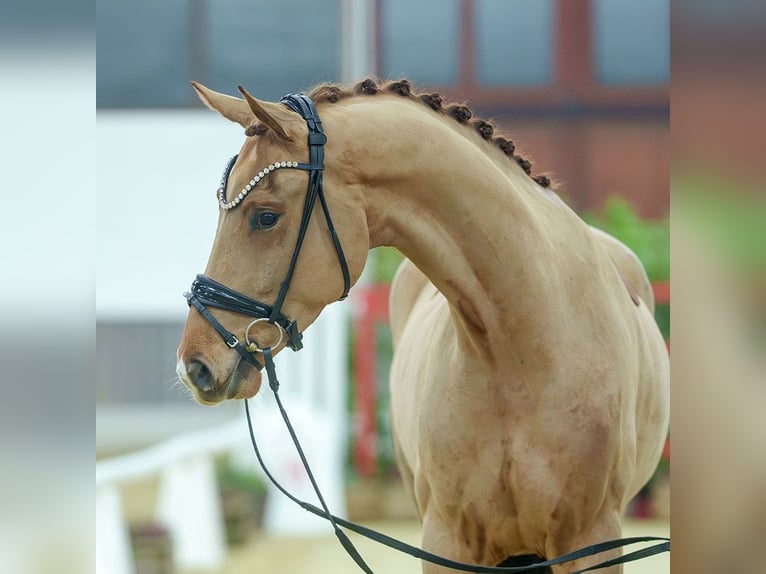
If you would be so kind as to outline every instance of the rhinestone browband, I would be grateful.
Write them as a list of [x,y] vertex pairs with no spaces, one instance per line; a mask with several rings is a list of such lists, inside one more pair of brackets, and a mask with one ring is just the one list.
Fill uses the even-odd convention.
[[256,185],[260,181],[267,175],[272,172],[282,168],[298,168],[299,162],[276,162],[266,167],[252,178],[235,198],[231,202],[227,202],[225,197],[228,175],[237,157],[238,156],[234,156],[227,165],[222,176],[220,186],[218,191],[219,203],[221,207],[226,210],[232,209],[238,205]]

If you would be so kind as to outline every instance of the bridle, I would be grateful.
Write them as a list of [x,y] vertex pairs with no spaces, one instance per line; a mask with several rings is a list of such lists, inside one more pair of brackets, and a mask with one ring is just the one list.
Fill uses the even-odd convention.
[[[347,297],[350,287],[350,276],[344,253],[329,212],[323,190],[324,146],[327,140],[314,103],[307,95],[290,93],[279,101],[302,116],[308,127],[309,163],[281,162],[272,164],[257,174],[231,202],[226,201],[227,178],[238,156],[232,158],[225,169],[219,192],[219,205],[223,210],[236,208],[255,185],[273,170],[285,168],[309,171],[309,180],[300,227],[288,270],[274,304],[270,306],[227,287],[199,273],[191,285],[191,291],[184,294],[190,307],[194,307],[213,326],[229,347],[233,348],[249,363],[260,371],[265,367],[270,388],[309,479],[320,503],[321,508],[299,499],[286,490],[269,471],[262,458],[254,436],[248,402],[244,401],[249,433],[255,454],[266,475],[278,490],[306,510],[330,522],[341,545],[366,574],[374,574],[340,526],[414,557],[457,570],[474,573],[501,574],[519,573],[564,563],[636,543],[660,541],[659,543],[572,573],[578,574],[647,557],[670,549],[669,538],[647,536],[627,538],[599,543],[544,562],[518,567],[496,567],[467,564],[444,558],[331,514],[317,484],[279,395],[279,386],[273,358],[273,349],[279,343],[261,347],[249,341],[248,333],[250,326],[260,321],[266,321],[280,329],[280,343],[283,331],[287,338],[287,346],[296,352],[302,348],[302,335],[295,321],[284,315],[281,310],[291,282],[317,198],[319,198],[335,248],[343,276],[344,286],[340,301]],[[235,312],[255,318],[245,330],[246,346],[208,311],[207,306]],[[257,351],[263,353],[264,366],[254,356]]]
[[308,171],[309,178],[299,230],[289,267],[273,305],[268,305],[225,286],[200,273],[191,285],[191,291],[184,294],[189,306],[193,306],[213,327],[230,347],[236,350],[249,363],[261,371],[264,367],[254,356],[255,352],[268,353],[275,345],[261,347],[253,343],[244,346],[239,338],[223,326],[206,308],[211,307],[232,311],[255,318],[246,331],[257,321],[264,320],[280,329],[280,342],[284,332],[288,346],[295,352],[302,348],[302,334],[295,320],[291,320],[281,312],[297,263],[317,198],[320,202],[337,255],[344,281],[343,293],[338,300],[346,299],[350,288],[350,276],[345,256],[328,208],[323,188],[324,146],[327,140],[322,124],[313,101],[304,94],[287,94],[280,101],[301,116],[306,122],[308,130],[309,163],[283,161],[271,164],[258,173],[230,203],[226,199],[226,190],[230,172],[237,159],[236,155],[229,161],[222,177],[218,195],[220,208],[230,210],[238,206],[247,194],[269,173],[284,168]]

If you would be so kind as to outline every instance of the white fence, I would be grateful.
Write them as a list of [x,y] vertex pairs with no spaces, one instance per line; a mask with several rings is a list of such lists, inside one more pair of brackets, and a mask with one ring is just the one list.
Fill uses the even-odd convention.
[[[227,554],[213,458],[224,453],[231,454],[239,464],[256,468],[257,464],[250,445],[243,413],[241,419],[212,430],[187,432],[139,452],[101,461],[96,466],[97,507],[96,574],[134,574],[134,567],[127,526],[122,509],[120,487],[131,482],[154,477],[160,477],[160,488],[155,515],[171,532],[174,559],[178,568],[210,570],[220,567]],[[283,351],[276,360],[283,400],[328,504],[333,512],[345,515],[343,471],[347,437],[346,392],[347,385],[348,305],[335,304],[330,306],[305,334],[304,349],[297,353]],[[315,501],[314,495],[282,421],[266,380],[251,404],[255,433],[262,453],[271,471],[282,484],[301,499]],[[306,512],[272,489],[267,499],[265,530],[277,534],[293,534],[319,531],[328,528],[322,520]]]

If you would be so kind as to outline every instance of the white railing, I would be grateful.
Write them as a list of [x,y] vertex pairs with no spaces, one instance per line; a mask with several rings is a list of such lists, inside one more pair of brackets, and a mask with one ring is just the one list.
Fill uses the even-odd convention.
[[[129,483],[159,477],[161,483],[154,515],[171,533],[175,565],[180,569],[215,569],[221,567],[226,555],[226,545],[215,471],[214,457],[228,453],[241,465],[256,467],[243,417],[214,429],[183,433],[141,451],[98,462],[96,466],[97,516],[96,574],[135,574],[127,524],[123,515],[120,488]],[[346,414],[348,306],[331,305],[305,334],[304,349],[295,354],[287,350],[276,359],[283,400],[328,504],[336,513],[345,514],[343,467],[347,436]],[[251,403],[255,432],[263,455],[277,479],[300,498],[314,501],[313,492],[291,443],[265,380],[259,394]],[[264,528],[271,533],[292,534],[323,530],[327,527],[320,519],[305,512],[275,491],[269,492]]]

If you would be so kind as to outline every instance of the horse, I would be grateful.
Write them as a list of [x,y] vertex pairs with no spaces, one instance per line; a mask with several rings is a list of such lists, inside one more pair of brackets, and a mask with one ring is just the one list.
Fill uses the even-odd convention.
[[[219,93],[193,81],[194,90],[208,107],[245,129],[245,143],[227,168],[218,193],[221,210],[205,275],[257,301],[275,301],[290,323],[254,320],[226,307],[213,310],[216,328],[196,308],[190,311],[178,349],[178,375],[202,405],[255,396],[261,385],[260,363],[289,345],[296,349],[293,327],[308,327],[326,306],[344,295],[360,277],[370,248],[392,245],[405,256],[391,287],[390,312],[395,349],[390,375],[392,431],[398,469],[421,517],[423,548],[450,559],[482,565],[529,564],[619,536],[627,503],[651,477],[661,454],[669,422],[669,357],[654,317],[652,291],[641,263],[623,243],[587,225],[560,199],[547,175],[532,176],[532,165],[487,121],[476,119],[466,105],[445,103],[438,93],[416,93],[407,79],[381,83],[368,79],[351,87],[323,84],[309,91],[326,133],[322,205],[304,206],[315,174],[306,163],[310,126],[293,106],[256,99],[240,86],[241,98]],[[592,565],[603,558],[585,558],[544,570],[558,574]],[[424,574],[443,574],[452,570],[423,561]],[[231,350],[244,335],[251,355]]]

